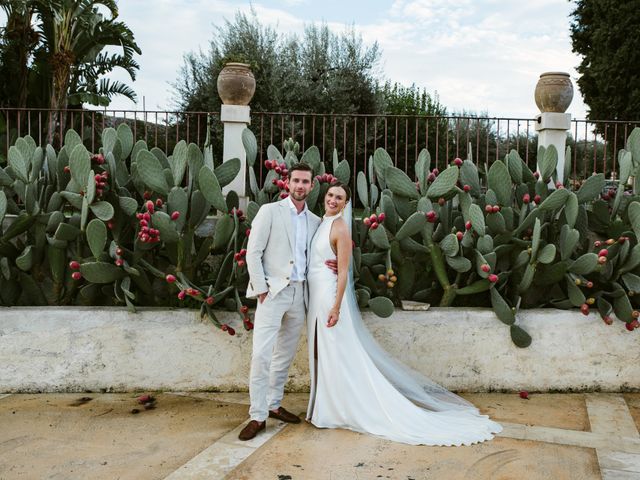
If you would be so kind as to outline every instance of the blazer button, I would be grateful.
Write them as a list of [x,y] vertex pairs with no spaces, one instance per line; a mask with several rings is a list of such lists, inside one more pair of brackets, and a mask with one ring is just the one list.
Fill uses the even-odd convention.
[[294,264],[294,261],[290,261],[290,264]]
[[288,277],[286,277],[286,280],[290,280],[290,278]]

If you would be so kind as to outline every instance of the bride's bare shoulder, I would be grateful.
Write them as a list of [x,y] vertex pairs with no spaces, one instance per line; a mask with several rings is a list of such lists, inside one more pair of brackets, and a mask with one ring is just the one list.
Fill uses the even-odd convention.
[[346,221],[342,218],[338,218],[332,223],[331,230],[331,234],[338,236],[349,235],[348,227]]

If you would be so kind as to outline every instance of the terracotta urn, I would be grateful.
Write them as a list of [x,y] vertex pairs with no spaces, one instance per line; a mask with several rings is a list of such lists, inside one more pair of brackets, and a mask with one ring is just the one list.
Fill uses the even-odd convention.
[[573,86],[569,74],[564,72],[546,72],[541,74],[535,89],[535,102],[541,112],[553,112],[564,113],[571,103],[573,96]]
[[254,76],[248,64],[231,62],[225,64],[217,79],[217,85],[218,93],[224,104],[229,105],[248,105],[255,92],[256,84]]

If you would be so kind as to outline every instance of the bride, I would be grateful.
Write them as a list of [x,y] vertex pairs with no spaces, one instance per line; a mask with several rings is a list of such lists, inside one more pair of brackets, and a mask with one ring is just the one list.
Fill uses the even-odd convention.
[[[351,207],[349,186],[336,181],[328,190],[324,200],[325,215],[312,241],[307,278],[309,289],[308,333],[311,380],[311,392],[306,419],[319,428],[343,428],[371,434],[395,441],[409,444],[438,445],[467,445],[490,439],[503,428],[480,413],[472,404],[417,373],[388,355],[375,341],[364,325],[357,304],[350,264],[352,244],[351,237]],[[325,261],[337,258],[338,274],[326,268]]]

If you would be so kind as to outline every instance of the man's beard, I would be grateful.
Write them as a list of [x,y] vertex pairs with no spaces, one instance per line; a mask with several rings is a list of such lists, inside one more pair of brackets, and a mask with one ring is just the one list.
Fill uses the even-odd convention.
[[299,193],[294,191],[291,191],[290,194],[294,200],[295,199],[297,201],[302,201],[306,199],[308,195],[308,192],[304,191],[306,192]]

